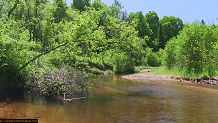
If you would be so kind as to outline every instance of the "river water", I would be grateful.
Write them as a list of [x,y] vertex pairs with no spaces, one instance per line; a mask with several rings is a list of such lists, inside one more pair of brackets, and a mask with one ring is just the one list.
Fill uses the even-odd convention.
[[117,76],[109,76],[107,77],[98,77],[96,80],[101,84],[97,87],[92,88],[89,96],[85,99],[75,100],[71,103],[47,100],[43,98],[31,96],[27,94],[25,94],[23,99],[16,101],[11,101],[0,107],[0,118],[35,118],[39,119],[39,123],[115,123],[142,123],[146,122],[159,123],[170,123],[174,122],[179,123],[189,123],[191,122],[196,123],[218,122],[218,87],[216,86],[174,82],[147,82],[131,81],[123,79]]

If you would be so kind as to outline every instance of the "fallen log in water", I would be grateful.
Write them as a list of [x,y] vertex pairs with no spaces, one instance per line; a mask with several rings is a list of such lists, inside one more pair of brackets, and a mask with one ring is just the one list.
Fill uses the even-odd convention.
[[1,104],[0,103],[0,107],[1,107],[7,104],[7,103],[12,99],[7,97],[6,96],[5,101],[7,101]]
[[5,102],[1,104],[0,107],[0,108],[8,103],[6,102]]
[[66,94],[67,93],[62,93],[58,96],[60,97],[56,97],[57,99],[68,102],[72,102],[73,100],[86,99],[86,97],[85,96],[77,97],[73,97],[69,98],[69,96],[67,99]]
[[86,97],[77,97],[79,98],[74,98],[62,100],[68,102],[72,102],[73,100],[86,99]]

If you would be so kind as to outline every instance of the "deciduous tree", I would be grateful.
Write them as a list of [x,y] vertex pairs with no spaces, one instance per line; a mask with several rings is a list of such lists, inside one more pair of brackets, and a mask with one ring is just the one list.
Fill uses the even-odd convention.
[[162,25],[163,31],[165,35],[166,39],[166,41],[170,40],[171,38],[177,36],[179,34],[179,30],[180,32],[183,28],[183,22],[180,18],[172,16],[164,16],[161,20],[160,18],[160,22]]

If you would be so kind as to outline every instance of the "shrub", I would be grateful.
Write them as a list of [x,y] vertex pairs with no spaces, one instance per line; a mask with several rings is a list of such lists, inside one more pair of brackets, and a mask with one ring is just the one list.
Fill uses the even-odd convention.
[[127,53],[123,52],[118,52],[114,54],[112,58],[115,66],[116,73],[127,73],[127,72],[129,73],[134,72],[134,65],[131,58],[130,57]]
[[141,59],[141,65],[146,66],[148,65],[147,60],[147,56],[152,53],[152,49],[150,48],[145,48],[144,54],[142,58]]
[[178,65],[178,55],[180,54],[180,50],[179,52],[181,41],[179,44],[179,40],[175,38],[174,38],[169,41],[167,43],[164,51],[162,52],[163,64],[169,69],[173,68],[177,63]]
[[152,67],[157,67],[161,65],[161,61],[157,54],[155,53],[150,53],[147,57],[147,64]]
[[102,61],[104,65],[104,70],[110,70],[115,72],[116,73],[123,73],[134,72],[134,66],[133,59],[132,59],[130,54],[126,52],[118,50],[108,50],[103,52],[101,52],[99,57],[103,58],[102,59]]
[[185,76],[195,77],[198,76],[198,77],[202,76],[211,77],[216,75],[217,65],[217,43],[218,39],[217,30],[218,28],[215,26],[208,26],[203,24],[199,22],[197,22],[190,24],[185,26],[185,27],[176,38],[171,39],[167,44],[165,50],[165,64],[167,68],[171,68],[174,66],[178,66]]

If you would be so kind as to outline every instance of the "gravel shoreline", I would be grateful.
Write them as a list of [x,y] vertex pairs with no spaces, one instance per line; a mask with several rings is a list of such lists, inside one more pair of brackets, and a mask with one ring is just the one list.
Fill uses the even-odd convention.
[[139,73],[128,75],[121,76],[122,78],[130,80],[148,81],[150,81],[159,82],[166,81],[170,82],[168,81],[183,82],[187,82],[203,84],[214,85],[218,85],[218,76],[213,78],[197,78],[193,80],[189,78],[177,77],[166,75],[159,75],[152,73],[152,70],[150,69],[141,69]]

